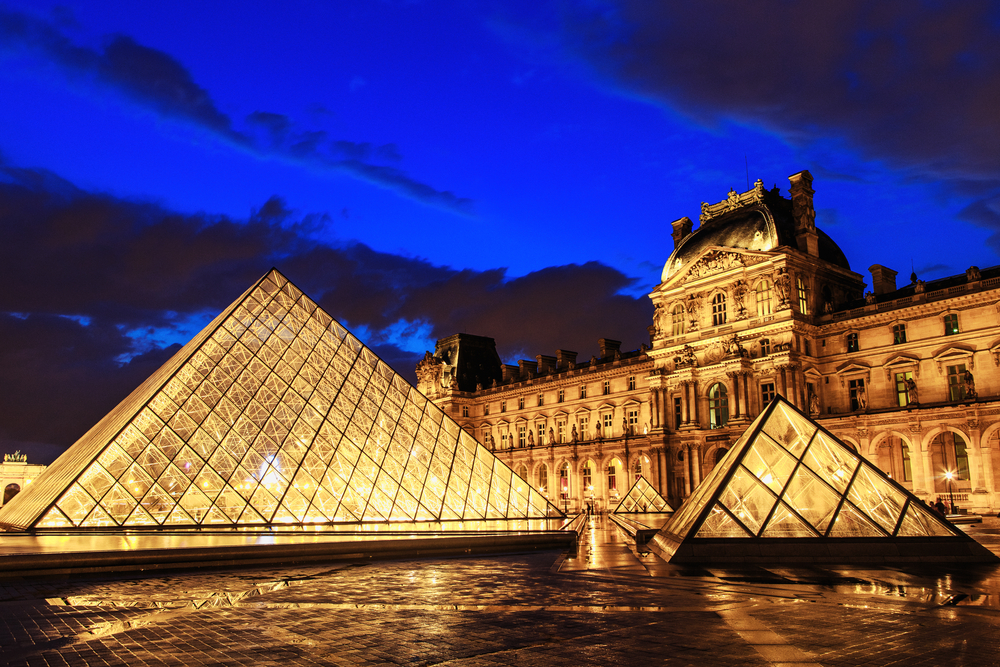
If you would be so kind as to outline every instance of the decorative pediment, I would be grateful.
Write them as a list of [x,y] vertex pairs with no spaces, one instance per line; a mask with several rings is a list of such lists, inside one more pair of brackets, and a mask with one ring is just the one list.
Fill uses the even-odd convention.
[[565,410],[561,409],[554,413],[553,418],[564,418],[569,416],[567,412]]
[[617,408],[613,403],[607,402],[599,406],[598,411],[601,412],[613,411]]
[[[996,339],[988,348],[993,358],[995,366],[1000,366],[1000,339]],[[1000,309],[1000,305],[998,305],[998,309]]]
[[736,251],[730,248],[711,247],[696,259],[688,263],[687,269],[683,266],[681,257],[676,258],[672,269],[675,273],[675,277],[670,280],[671,284],[682,284],[688,281],[702,278],[738,268],[742,268],[760,263],[769,258],[764,254]]
[[975,348],[970,345],[959,343],[954,343],[945,346],[934,353],[932,357],[936,364],[939,374],[944,372],[944,367],[951,365],[956,365],[960,363],[966,363],[969,370],[974,370],[974,356]]
[[574,413],[575,415],[580,416],[587,416],[591,412],[590,408],[584,407],[579,407]]
[[738,193],[734,190],[730,190],[725,200],[714,204],[702,203],[699,221],[702,225],[712,219],[739,208],[764,203],[765,187],[759,178],[752,189],[742,193]]
[[641,406],[641,401],[634,398],[630,398],[630,399],[624,402],[621,407],[634,407]]
[[836,373],[840,378],[842,388],[845,383],[845,378],[851,377],[864,376],[866,384],[870,384],[871,372],[871,368],[866,362],[855,360],[851,360],[843,364],[837,368]]
[[893,373],[902,371],[905,369],[912,369],[915,377],[919,377],[919,368],[920,358],[915,354],[903,352],[891,356],[884,361],[882,365],[886,372],[886,379],[891,381]]

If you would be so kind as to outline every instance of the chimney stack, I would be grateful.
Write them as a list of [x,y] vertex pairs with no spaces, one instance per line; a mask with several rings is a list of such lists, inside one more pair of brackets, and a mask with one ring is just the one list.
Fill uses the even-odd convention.
[[556,357],[545,355],[537,355],[536,358],[538,370],[540,374],[546,374],[555,370],[556,370]]
[[676,249],[685,238],[692,233],[693,223],[690,218],[686,217],[673,221],[672,226],[673,230],[672,235],[674,243],[674,249]]
[[813,203],[814,191],[811,187],[813,178],[808,169],[789,176],[792,205],[792,213],[795,229],[796,241],[800,251],[813,256],[818,256],[818,235],[815,228],[815,211]]
[[523,380],[530,379],[536,376],[538,372],[538,362],[531,360],[519,360],[518,365],[520,368],[520,378]]
[[874,264],[868,268],[872,276],[873,288],[874,295],[879,295],[893,292],[897,289],[896,284],[897,271],[888,268],[878,264]]
[[615,352],[620,350],[621,342],[616,340],[602,338],[598,340],[600,353],[598,358],[605,358],[613,355]]
[[574,351],[559,349],[556,354],[557,362],[557,369],[561,371],[563,370],[567,370],[571,364],[575,365],[578,353]]

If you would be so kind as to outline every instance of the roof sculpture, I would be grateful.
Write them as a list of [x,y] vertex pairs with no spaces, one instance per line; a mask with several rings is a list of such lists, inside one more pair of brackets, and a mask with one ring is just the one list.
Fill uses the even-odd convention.
[[775,562],[938,561],[995,562],[997,557],[924,505],[921,500],[854,452],[778,395],[759,416],[650,543],[650,547],[671,562]]
[[562,517],[562,513],[273,268],[70,448],[33,484],[0,509],[0,526],[5,530],[222,526],[429,521]]
[[613,512],[618,514],[625,513],[672,512],[673,508],[669,504],[650,484],[643,476],[639,477],[622,499]]

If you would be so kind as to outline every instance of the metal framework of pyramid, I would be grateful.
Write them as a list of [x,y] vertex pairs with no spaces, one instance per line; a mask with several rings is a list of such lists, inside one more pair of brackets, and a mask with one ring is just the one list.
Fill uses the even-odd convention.
[[615,509],[613,513],[645,513],[672,512],[673,508],[669,504],[652,486],[641,474]]
[[764,410],[649,544],[656,552],[671,562],[754,562],[963,561],[997,561],[997,557],[924,505],[921,500],[854,452],[779,396]]
[[280,274],[272,269],[68,450],[33,484],[0,510],[0,524],[5,530],[225,526],[549,518],[565,516]]

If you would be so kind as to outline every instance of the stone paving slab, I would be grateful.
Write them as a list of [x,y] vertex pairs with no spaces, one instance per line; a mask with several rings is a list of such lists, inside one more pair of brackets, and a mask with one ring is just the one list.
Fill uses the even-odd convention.
[[596,517],[579,549],[460,559],[327,563],[308,566],[11,581],[0,586],[0,665],[448,665],[459,667],[506,665],[908,665],[1000,665],[1000,568],[852,567],[697,567],[672,565],[635,549],[604,517]]

